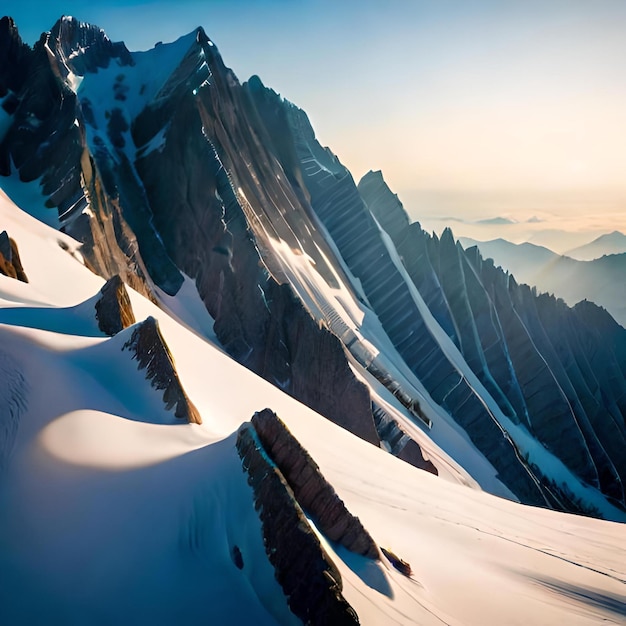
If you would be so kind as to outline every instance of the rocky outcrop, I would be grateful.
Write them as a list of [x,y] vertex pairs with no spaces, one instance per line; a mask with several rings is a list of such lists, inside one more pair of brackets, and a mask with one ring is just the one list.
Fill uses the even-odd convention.
[[177,373],[172,356],[160,332],[157,320],[152,317],[148,318],[136,326],[132,332],[131,338],[124,344],[122,349],[130,351],[138,363],[138,368],[146,371],[146,377],[157,390],[163,390],[163,400],[168,411],[175,407],[174,413],[177,418],[184,419],[190,423],[202,424],[202,420],[198,411],[186,394]]
[[385,443],[389,450],[393,455],[418,468],[438,476],[438,471],[435,465],[429,460],[424,458],[421,448],[418,443],[407,434],[397,421],[392,418],[385,410],[377,406],[373,406],[373,411],[376,427],[381,440]]
[[135,318],[129,296],[124,284],[119,275],[115,275],[105,283],[100,292],[101,296],[96,302],[95,306],[96,312],[96,317],[99,329],[107,335],[112,336],[135,323]]
[[236,445],[249,483],[253,490],[255,506],[261,520],[263,537],[267,555],[274,568],[276,578],[284,592],[291,611],[306,624],[324,626],[328,624],[339,625],[354,625],[359,623],[358,616],[342,595],[342,579],[339,571],[321,545],[279,469],[270,461],[253,427],[243,426],[239,432]]
[[17,245],[15,241],[9,237],[5,230],[0,235],[0,274],[16,279],[22,282],[28,283],[28,279],[22,266]]
[[412,570],[410,564],[399,557],[395,553],[390,550],[384,548],[380,548],[385,557],[391,562],[394,567],[404,575],[408,577],[412,576]]
[[285,425],[271,410],[266,409],[253,415],[252,423],[265,450],[280,471],[291,488],[298,503],[314,522],[317,528],[329,539],[342,545],[353,552],[375,560],[379,557],[378,548],[371,537],[358,518],[351,514],[330,484],[321,473],[318,466]]

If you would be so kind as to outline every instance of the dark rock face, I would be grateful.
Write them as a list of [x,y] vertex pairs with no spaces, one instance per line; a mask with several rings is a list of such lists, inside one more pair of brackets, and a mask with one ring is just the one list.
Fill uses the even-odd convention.
[[100,330],[106,334],[112,336],[135,323],[135,318],[131,303],[125,286],[119,275],[115,275],[105,283],[101,290],[101,296],[95,304],[96,316]]
[[[541,505],[546,505],[545,496],[510,438],[504,437],[500,426],[484,401],[447,356],[423,315],[418,302],[399,266],[400,261],[383,237],[378,224],[361,197],[350,174],[330,151],[321,147],[316,139],[306,114],[270,90],[263,90],[253,85],[248,89],[268,129],[276,127],[276,119],[282,119],[292,140],[297,159],[287,158],[279,148],[275,148],[275,158],[283,158],[281,163],[289,178],[303,181],[314,211],[333,239],[342,257],[355,277],[359,279],[368,301],[399,354],[428,390],[433,399],[452,414],[470,434],[475,443],[497,470],[502,481],[524,502]],[[452,317],[442,309],[440,317],[452,327]],[[275,136],[272,146],[280,145]],[[278,109],[283,109],[281,114],[274,113]]]
[[0,98],[4,99],[2,106],[7,113],[12,114],[17,106],[18,102],[16,95],[20,88],[24,79],[24,72],[28,65],[30,47],[23,43],[13,20],[5,16],[0,21],[0,58],[6,61],[0,65]]
[[351,551],[373,559],[379,558],[378,548],[369,534],[358,519],[350,513],[331,485],[322,475],[317,465],[308,453],[293,436],[282,421],[269,408],[253,415],[252,423],[266,452],[278,468],[293,491],[295,498],[304,511],[312,518],[320,531],[332,541],[339,543]]
[[177,374],[172,356],[160,332],[157,321],[153,317],[149,317],[133,330],[130,340],[124,344],[123,350],[129,350],[137,361],[139,370],[146,369],[146,377],[156,389],[163,390],[163,400],[168,410],[175,408],[175,416],[190,423],[202,424],[202,420],[199,412],[187,396]]
[[351,625],[359,623],[358,616],[342,595],[342,581],[340,573],[321,545],[294,497],[293,493],[277,467],[270,462],[253,428],[245,426],[240,429],[236,446],[250,485],[254,492],[255,506],[260,516],[267,555],[275,570],[275,575],[285,594],[291,611],[306,624],[323,626],[328,624]]
[[16,279],[22,282],[28,283],[28,279],[22,266],[17,245],[15,241],[9,237],[5,230],[0,235],[0,274]]
[[49,198],[48,207],[58,207],[58,213],[67,211],[77,203],[85,207],[85,202],[78,202],[83,195],[80,180],[81,139],[79,129],[74,123],[76,116],[76,101],[74,93],[58,80],[50,64],[44,35],[32,49],[21,41],[12,20],[4,18],[0,26],[0,91],[9,90],[3,106],[14,120],[4,137],[0,139],[0,175],[8,175],[15,170],[20,179],[27,182],[40,179],[43,195]]
[[390,451],[393,455],[418,468],[438,476],[438,470],[432,462],[424,458],[422,451],[418,443],[409,436],[399,424],[380,407],[374,405],[373,412],[378,433],[382,441],[386,443]]
[[[0,50],[0,69],[20,63],[25,68],[10,79],[19,101],[11,127],[0,145],[0,174],[13,174],[28,182],[40,178],[49,205],[58,209],[62,229],[83,243],[81,251],[93,270],[107,279],[117,274],[127,284],[151,298],[154,285],[173,296],[183,283],[183,272],[192,278],[215,324],[216,336],[234,358],[315,410],[373,444],[378,445],[367,388],[353,376],[339,339],[317,322],[294,293],[272,252],[271,239],[283,238],[296,250],[309,229],[305,201],[281,175],[282,170],[264,147],[265,138],[255,124],[256,114],[246,94],[201,28],[182,40],[180,61],[157,93],[147,97],[143,110],[130,109],[125,94],[129,83],[142,81],[145,77],[132,75],[134,59],[122,44],[111,43],[100,29],[65,17],[31,49],[20,41],[13,23],[7,20]],[[93,71],[110,66],[119,67],[110,101],[91,102],[85,95],[79,100],[71,88],[73,75],[82,76],[85,84],[102,76]],[[316,235],[316,244],[306,251],[321,269],[326,262],[318,250],[328,251],[323,238]],[[149,148],[156,137],[163,137],[158,149]],[[31,129],[26,122],[35,118],[39,121]]]
[[447,314],[452,320],[450,336],[457,344],[467,362],[507,415],[525,427],[584,481],[597,487],[611,498],[624,503],[623,483],[626,479],[626,433],[622,400],[625,396],[626,332],[603,310],[588,302],[570,308],[552,296],[540,295],[526,285],[518,285],[513,277],[496,268],[491,260],[484,261],[475,247],[464,251],[454,240],[450,231],[445,231],[440,239],[426,235],[417,224],[411,225],[401,203],[385,184],[380,173],[369,172],[359,184],[359,190],[373,214],[392,239],[413,282],[420,292],[429,295],[427,302],[435,314],[441,302],[447,303]]

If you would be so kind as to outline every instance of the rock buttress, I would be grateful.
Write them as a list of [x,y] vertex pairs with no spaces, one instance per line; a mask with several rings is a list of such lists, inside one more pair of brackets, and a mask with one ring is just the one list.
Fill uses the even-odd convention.
[[118,275],[115,275],[105,283],[101,290],[101,296],[95,304],[96,314],[99,329],[107,335],[112,336],[124,329],[132,325],[136,322],[131,303],[124,283]]
[[143,322],[136,326],[129,341],[124,344],[123,349],[131,351],[138,362],[138,369],[146,369],[146,377],[156,389],[163,390],[163,400],[168,410],[175,408],[175,417],[185,419],[190,423],[202,424],[202,420],[198,410],[187,396],[177,373],[173,358],[160,332],[157,320],[150,316]]
[[291,611],[306,624],[321,626],[331,624],[339,626],[359,624],[358,616],[342,595],[342,579],[338,570],[322,546],[307,521],[290,488],[280,471],[269,459],[254,429],[247,425],[239,431],[236,446],[254,493],[255,506],[261,520],[266,553],[275,571],[275,575],[285,594]]
[[316,463],[290,432],[283,422],[269,408],[253,415],[252,423],[266,452],[282,473],[303,510],[312,518],[320,531],[329,539],[342,545],[348,550],[372,559],[379,559],[379,551],[373,540],[358,518],[350,513],[329,482],[325,479]]
[[438,475],[438,471],[435,465],[429,460],[424,457],[422,450],[418,443],[406,433],[399,423],[390,416],[386,412],[383,408],[373,405],[373,413],[378,433],[382,441],[386,443],[391,454],[412,465],[435,475]]

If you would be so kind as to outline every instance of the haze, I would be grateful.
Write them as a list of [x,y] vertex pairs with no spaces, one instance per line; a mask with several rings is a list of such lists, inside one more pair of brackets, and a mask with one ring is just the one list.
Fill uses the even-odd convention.
[[453,0],[429,1],[312,0],[140,2],[15,2],[4,2],[2,12],[14,16],[24,39],[31,43],[63,13],[101,25],[113,40],[124,40],[131,50],[150,48],[157,40],[170,41],[202,24],[241,81],[256,72],[264,82],[307,111],[322,143],[329,145],[357,178],[370,169],[380,169],[414,218],[435,229],[452,222],[441,218],[454,217],[454,233],[476,236],[475,226],[464,223],[501,215],[527,224],[509,229],[509,240],[532,238],[532,232],[554,228],[588,239],[587,233],[626,229],[626,84],[626,3],[620,0],[482,1]]

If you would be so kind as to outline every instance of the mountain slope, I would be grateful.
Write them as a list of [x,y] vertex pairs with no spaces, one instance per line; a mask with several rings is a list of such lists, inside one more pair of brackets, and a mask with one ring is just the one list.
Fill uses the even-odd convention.
[[[13,198],[36,198],[23,206],[81,242],[80,253],[88,266],[107,280],[118,274],[127,285],[174,314],[200,336],[214,340],[238,362],[365,441],[455,481],[525,502],[616,519],[623,519],[625,363],[624,338],[600,309],[572,310],[517,285],[476,255],[464,254],[449,232],[437,240],[428,238],[389,198],[389,190],[377,183],[386,200],[359,188],[333,154],[319,145],[305,114],[254,79],[241,86],[202,29],[143,53],[132,53],[97,28],[63,17],[32,49],[22,44],[14,24],[6,18],[0,23],[3,91],[9,100],[0,149],[1,184]],[[63,314],[57,314],[54,331],[64,326]],[[194,406],[199,404],[183,380]],[[29,310],[32,320],[43,317]]]
[[[0,396],[19,422],[0,476],[1,623],[152,623],[297,624],[265,551],[263,530],[235,443],[237,428],[263,406],[272,407],[311,455],[351,512],[357,515],[377,542],[411,563],[412,578],[405,577],[386,559],[368,560],[329,542],[319,530],[313,530],[343,579],[343,594],[362,624],[464,624],[509,623],[515,618],[531,623],[620,623],[624,611],[625,557],[620,524],[527,507],[482,492],[414,468],[341,429],[243,367],[130,288],[128,292],[136,318],[156,317],[183,385],[202,416],[202,425],[177,421],[123,347],[133,326],[108,339],[96,326],[94,299],[103,282],[57,244],[60,234],[36,222],[5,199],[0,199],[0,219],[11,223],[27,269],[36,278],[26,285],[2,275],[3,313],[14,311],[12,324],[0,323],[2,371]],[[50,318],[56,316],[57,332],[41,329]],[[40,312],[39,328],[32,325],[34,307]],[[61,234],[70,251],[78,244]],[[69,299],[68,275],[76,295]]]

